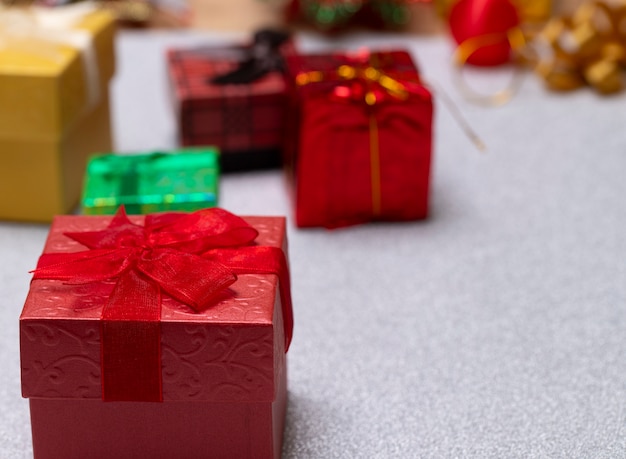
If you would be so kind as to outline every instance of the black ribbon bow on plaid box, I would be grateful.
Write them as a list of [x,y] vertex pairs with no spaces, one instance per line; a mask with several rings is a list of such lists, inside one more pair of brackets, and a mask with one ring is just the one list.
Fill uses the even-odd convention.
[[236,69],[227,73],[213,77],[209,82],[220,85],[231,84],[246,84],[254,81],[273,71],[284,71],[284,60],[279,51],[282,44],[286,42],[289,38],[289,34],[283,31],[268,29],[258,30],[254,35],[253,42],[249,48],[245,50],[245,57]]

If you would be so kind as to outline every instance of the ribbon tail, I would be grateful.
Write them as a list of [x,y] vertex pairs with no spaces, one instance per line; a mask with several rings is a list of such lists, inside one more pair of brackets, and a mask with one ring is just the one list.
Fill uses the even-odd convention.
[[279,292],[281,299],[281,303],[284,326],[285,342],[285,350],[287,351],[292,339],[294,323],[289,270],[287,259],[282,249],[277,247],[261,246],[253,246],[251,247],[243,247],[233,250],[219,250],[210,252],[215,259],[229,268],[236,274],[274,274],[278,276],[279,282]]
[[120,277],[108,301],[103,310],[100,323],[101,327],[101,367],[102,395],[104,401],[143,401],[158,402],[162,401],[161,346],[160,320],[161,312],[161,288],[134,270],[129,270]]

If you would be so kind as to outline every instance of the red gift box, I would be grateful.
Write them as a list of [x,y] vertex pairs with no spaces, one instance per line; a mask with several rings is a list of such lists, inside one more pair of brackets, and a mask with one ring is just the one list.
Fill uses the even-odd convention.
[[[189,214],[167,214],[126,217],[124,213],[112,217],[60,216],[54,220],[20,319],[22,394],[30,400],[34,458],[195,458],[280,457],[286,402],[286,351],[291,337],[292,321],[286,255],[286,234],[284,217],[245,217],[245,221],[216,208]],[[156,319],[146,310],[156,307]],[[109,271],[118,273],[111,280]]]
[[303,227],[314,226],[337,227],[377,220],[410,220],[426,218],[428,211],[429,177],[431,160],[433,107],[431,94],[421,83],[417,70],[409,54],[403,51],[391,51],[350,56],[344,54],[291,56],[288,60],[288,74],[292,82],[288,132],[290,136],[286,148],[287,168],[293,183],[297,225]]
[[[212,47],[207,46],[188,50],[169,50],[167,57],[175,114],[179,127],[181,145],[187,146],[209,145],[216,146],[221,150],[222,171],[278,167],[282,160],[280,151],[283,142],[286,105],[286,83],[284,74],[277,70],[271,71],[248,83],[216,84],[213,79],[233,71],[247,59],[251,45],[246,46]],[[293,44],[288,39],[276,52],[285,56],[293,53]]]

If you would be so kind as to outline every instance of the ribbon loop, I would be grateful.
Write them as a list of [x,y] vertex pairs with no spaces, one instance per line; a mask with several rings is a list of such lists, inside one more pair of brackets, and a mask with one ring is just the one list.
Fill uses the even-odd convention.
[[33,271],[35,279],[51,279],[60,280],[76,284],[103,281],[117,277],[127,270],[135,259],[136,250],[132,248],[123,248],[121,249],[94,249],[86,252],[45,254],[40,257],[37,268]]
[[526,39],[521,29],[516,26],[503,32],[491,33],[469,38],[461,42],[454,52],[453,58],[454,68],[453,79],[467,99],[475,103],[490,106],[496,106],[504,104],[510,100],[520,88],[523,74],[518,66],[514,68],[509,82],[504,88],[489,94],[482,94],[473,89],[467,82],[463,72],[466,65],[475,53],[482,51],[491,46],[501,46],[505,44],[510,47],[510,51],[517,54],[516,56],[522,59],[531,57],[526,46]]
[[237,277],[227,267],[213,261],[207,260],[199,256],[167,248],[145,251],[137,261],[136,268],[156,283],[167,293],[175,299],[197,311],[203,310],[215,296],[219,292],[236,281]]
[[211,248],[220,247],[234,247],[252,243],[259,233],[242,219],[230,213],[218,208],[210,208],[187,214],[159,214],[146,216],[146,224],[147,238],[151,245],[158,246],[165,246],[193,253],[201,253]]

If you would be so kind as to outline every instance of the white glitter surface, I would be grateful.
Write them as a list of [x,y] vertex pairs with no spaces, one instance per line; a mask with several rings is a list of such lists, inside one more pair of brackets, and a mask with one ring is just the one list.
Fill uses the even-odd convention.
[[[565,95],[548,93],[534,75],[527,76],[518,95],[509,104],[498,108],[479,107],[465,102],[451,82],[450,45],[446,39],[364,34],[329,41],[310,34],[299,37],[305,50],[394,44],[412,49],[425,78],[447,92],[489,148],[486,153],[477,152],[436,95],[435,146],[432,189],[432,217],[423,223],[375,224],[333,231],[288,228],[296,325],[289,361],[289,404],[283,458],[626,458],[626,217],[626,95],[603,98],[586,89]],[[118,39],[119,69],[111,92],[117,150],[129,152],[173,147],[176,134],[167,94],[163,52],[166,47],[223,41],[242,36],[125,32]],[[34,267],[48,229],[43,225],[0,223],[1,282],[0,387],[0,457],[31,458],[28,403],[20,398],[18,318],[28,287],[28,270]],[[219,205],[239,214],[292,214],[281,172],[274,171],[224,175]],[[508,76],[503,70],[469,73],[471,83],[493,89],[507,84]]]

